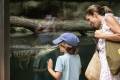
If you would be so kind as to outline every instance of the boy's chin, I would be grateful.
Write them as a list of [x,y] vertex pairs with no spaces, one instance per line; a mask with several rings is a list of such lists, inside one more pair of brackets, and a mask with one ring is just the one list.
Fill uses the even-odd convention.
[[64,52],[62,51],[60,51],[60,54],[64,54]]
[[60,53],[65,53],[62,51],[60,51]]

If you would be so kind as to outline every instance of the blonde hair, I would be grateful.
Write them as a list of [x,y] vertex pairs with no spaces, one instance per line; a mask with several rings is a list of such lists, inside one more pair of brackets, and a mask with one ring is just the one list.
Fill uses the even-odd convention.
[[112,13],[112,8],[111,10],[108,6],[103,6],[104,12],[105,13]]
[[89,15],[93,15],[94,13],[95,12],[101,15],[105,15],[105,13],[112,13],[112,10],[107,6],[94,5],[92,5],[88,7],[86,11],[86,14]]

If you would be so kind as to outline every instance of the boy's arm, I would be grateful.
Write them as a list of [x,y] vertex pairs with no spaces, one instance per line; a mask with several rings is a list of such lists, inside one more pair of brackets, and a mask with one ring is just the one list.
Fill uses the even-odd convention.
[[57,80],[60,80],[61,76],[61,72],[56,72],[52,70],[54,69],[50,68],[48,70],[51,75]]
[[52,59],[49,59],[48,64],[48,69],[49,73],[57,80],[60,80],[61,76],[62,73],[60,72],[55,72],[53,69],[53,63]]

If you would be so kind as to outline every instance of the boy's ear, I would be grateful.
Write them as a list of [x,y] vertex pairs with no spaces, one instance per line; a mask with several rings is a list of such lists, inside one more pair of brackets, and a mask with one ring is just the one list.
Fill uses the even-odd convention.
[[72,46],[68,44],[65,43],[64,45],[67,47],[72,48]]

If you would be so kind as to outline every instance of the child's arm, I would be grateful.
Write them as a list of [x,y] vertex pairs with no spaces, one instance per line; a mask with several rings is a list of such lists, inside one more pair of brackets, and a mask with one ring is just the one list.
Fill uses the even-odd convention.
[[61,74],[61,72],[55,72],[53,69],[53,63],[52,59],[49,59],[48,64],[48,70],[51,75],[57,80],[60,80]]

